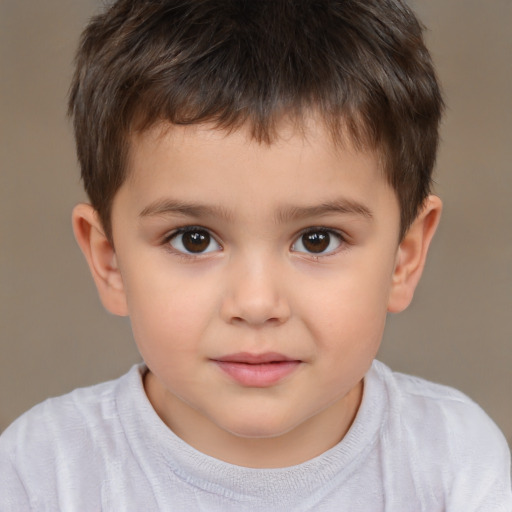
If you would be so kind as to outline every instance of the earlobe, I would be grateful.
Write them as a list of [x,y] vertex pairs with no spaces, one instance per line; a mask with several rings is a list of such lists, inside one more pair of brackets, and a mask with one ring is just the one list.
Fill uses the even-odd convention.
[[101,300],[105,308],[110,312],[117,315],[124,316],[128,314],[123,282],[114,249],[104,232],[102,224],[96,211],[90,204],[81,203],[74,208],[72,216],[73,230],[77,241],[87,261]]
[[441,216],[442,204],[439,197],[431,195],[426,199],[420,212],[408,230],[399,246],[393,276],[390,296],[388,303],[388,311],[393,313],[400,312],[407,308],[413,298],[414,292],[422,274],[429,246],[437,228]]

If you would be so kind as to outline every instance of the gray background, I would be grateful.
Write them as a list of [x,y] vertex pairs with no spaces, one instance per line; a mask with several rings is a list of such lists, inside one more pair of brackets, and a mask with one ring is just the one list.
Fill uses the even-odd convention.
[[[70,221],[71,207],[84,198],[80,185],[70,126],[65,116],[66,97],[76,40],[86,20],[100,5],[99,0],[0,0],[0,431],[27,408],[49,396],[120,375],[138,358],[127,320],[108,315],[102,310],[85,263],[73,239]],[[389,320],[380,358],[396,369],[460,388],[483,406],[512,441],[512,404],[509,397],[512,389],[512,174],[509,169],[512,156],[512,0],[416,0],[413,5],[429,29],[427,37],[444,88],[448,107],[442,131],[443,141],[437,168],[437,192],[445,202],[444,216],[422,281],[410,310]]]

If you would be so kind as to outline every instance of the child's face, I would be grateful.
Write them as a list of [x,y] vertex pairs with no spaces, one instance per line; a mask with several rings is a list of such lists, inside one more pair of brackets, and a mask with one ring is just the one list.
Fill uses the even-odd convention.
[[382,336],[393,285],[398,252],[399,210],[397,199],[380,170],[375,155],[335,147],[321,126],[313,125],[304,136],[291,130],[283,131],[281,139],[269,146],[250,140],[244,130],[230,134],[202,127],[155,128],[134,139],[131,151],[130,176],[117,193],[113,205],[112,220],[115,256],[111,267],[119,269],[119,285],[130,316],[137,345],[151,372],[146,382],[147,393],[159,415],[183,438],[201,450],[219,455],[209,444],[214,435],[237,438],[274,438],[329,425],[338,441],[352,422],[361,398],[362,380],[376,354]]

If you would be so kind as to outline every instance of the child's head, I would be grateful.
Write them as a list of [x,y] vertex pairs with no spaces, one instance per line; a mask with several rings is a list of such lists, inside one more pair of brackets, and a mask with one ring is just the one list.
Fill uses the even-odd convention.
[[246,466],[290,465],[311,458],[335,444],[349,428],[361,400],[362,380],[379,347],[388,311],[400,311],[409,304],[441,211],[438,199],[428,195],[442,102],[417,21],[400,1],[195,0],[163,1],[121,0],[89,26],[81,44],[71,99],[84,181],[93,204],[75,207],[74,228],[107,310],[130,317],[135,340],[149,370],[144,385],[155,410],[178,435],[203,452]]
[[111,235],[110,215],[113,198],[128,174],[130,135],[164,120],[177,125],[211,123],[230,132],[246,124],[255,140],[270,143],[275,139],[282,120],[289,119],[301,127],[306,117],[313,115],[321,119],[336,143],[348,136],[356,147],[378,151],[385,176],[396,192],[400,205],[402,235],[413,220],[429,191],[436,152],[442,101],[429,55],[423,44],[421,27],[408,7],[400,0],[279,0],[259,1],[237,0],[172,1],[120,0],[92,21],[84,33],[77,58],[77,67],[70,94],[70,112],[73,116],[79,157],[85,188],[104,225],[107,235]]

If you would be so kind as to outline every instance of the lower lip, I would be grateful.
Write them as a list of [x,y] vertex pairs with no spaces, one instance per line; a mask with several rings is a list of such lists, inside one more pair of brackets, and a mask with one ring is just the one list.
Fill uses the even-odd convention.
[[276,384],[296,370],[300,364],[300,361],[285,361],[257,364],[250,364],[238,362],[215,361],[219,368],[230,377],[241,385],[249,387],[268,387]]

